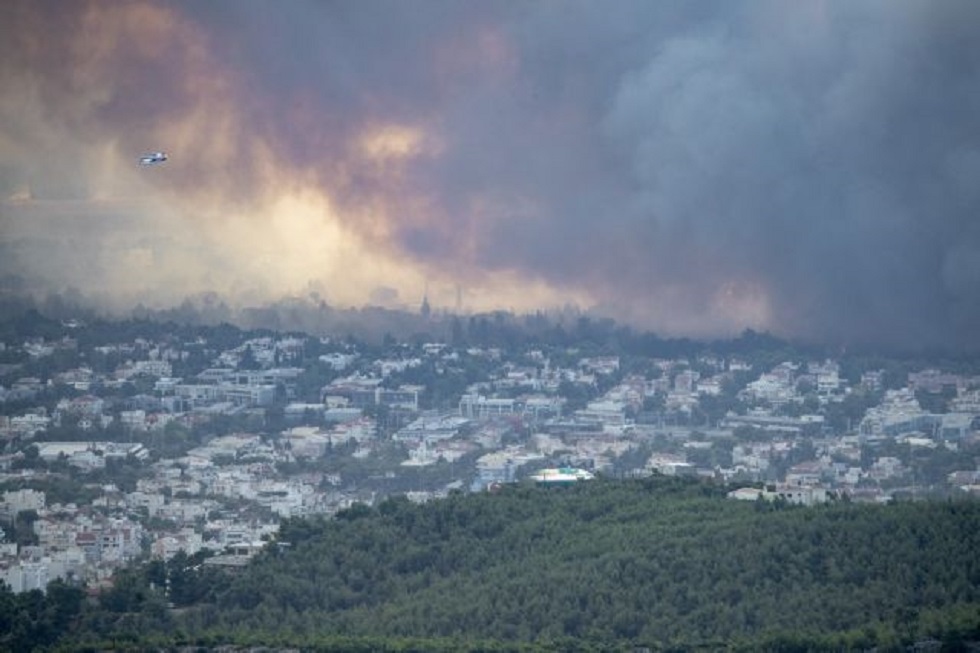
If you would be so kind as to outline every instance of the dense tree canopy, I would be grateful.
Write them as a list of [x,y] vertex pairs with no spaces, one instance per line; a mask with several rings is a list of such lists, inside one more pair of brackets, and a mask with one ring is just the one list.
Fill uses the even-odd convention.
[[[359,504],[332,519],[286,520],[278,539],[240,575],[224,580],[210,578],[208,591],[187,592],[179,615],[154,611],[153,592],[136,592],[137,577],[128,577],[123,585],[126,610],[123,614],[107,600],[69,638],[76,643],[115,640],[174,642],[174,631],[186,642],[285,643],[331,649],[343,637],[391,643],[419,637],[430,643],[452,641],[459,648],[522,646],[556,650],[645,647],[692,649],[740,648],[887,649],[931,638],[949,642],[980,639],[980,504],[973,502],[925,502],[867,505],[839,502],[812,508],[728,500],[722,487],[691,480],[657,478],[640,481],[600,481],[560,488],[509,486],[496,493],[461,495],[420,506],[398,497],[372,507]],[[181,563],[180,579],[187,587],[200,587],[194,571]],[[160,572],[146,569],[143,583]]]

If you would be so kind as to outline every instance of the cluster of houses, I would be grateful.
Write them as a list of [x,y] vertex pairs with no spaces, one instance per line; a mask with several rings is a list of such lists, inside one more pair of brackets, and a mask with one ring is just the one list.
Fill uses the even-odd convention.
[[19,546],[16,542],[0,543],[0,578],[15,592],[44,589],[49,581],[59,578],[73,578],[88,581],[97,581],[109,578],[112,570],[141,554],[144,529],[140,524],[126,516],[108,516],[102,513],[84,510],[74,503],[47,505],[44,492],[29,489],[6,491],[0,496],[0,511],[5,523],[12,527],[19,513],[28,512],[34,518],[31,524],[37,543]]
[[[0,578],[16,591],[42,588],[55,577],[101,582],[133,558],[212,550],[215,563],[236,564],[275,534],[280,519],[335,512],[354,503],[381,498],[371,479],[324,471],[317,463],[340,455],[363,461],[396,449],[401,457],[380,475],[384,481],[415,468],[449,464],[451,479],[438,487],[419,487],[409,494],[421,501],[462,487],[474,491],[525,479],[586,481],[598,474],[701,475],[747,486],[731,494],[736,499],[779,499],[808,505],[846,494],[857,500],[883,501],[911,485],[927,491],[927,479],[916,479],[912,452],[977,452],[980,409],[980,379],[927,370],[910,373],[905,387],[885,389],[881,371],[866,372],[856,384],[843,378],[836,361],[784,362],[738,386],[735,380],[752,369],[746,360],[705,356],[696,360],[648,360],[641,370],[616,356],[582,357],[560,366],[543,350],[511,352],[490,348],[453,348],[437,342],[369,360],[354,345],[343,344],[310,358],[303,337],[243,338],[238,345],[216,352],[194,374],[176,377],[173,370],[190,356],[181,343],[142,340],[97,348],[92,354],[119,360],[113,372],[97,373],[84,364],[51,371],[47,377],[16,375],[17,365],[1,364],[0,406],[18,407],[0,416],[0,484],[14,488],[45,480],[56,463],[82,474],[105,472],[115,459],[140,469],[140,480],[126,491],[103,478],[94,502],[49,505],[42,490],[10,489],[1,493],[0,514],[9,526],[0,548]],[[282,428],[208,435],[169,459],[158,454],[176,427],[200,429],[219,416],[263,416],[281,410]],[[430,368],[439,376],[468,362],[482,377],[459,390],[454,405],[427,406],[429,388],[415,372]],[[841,430],[826,423],[828,410],[858,392],[881,399]],[[944,478],[945,491],[976,491],[980,476],[972,453]],[[2,351],[22,351],[34,361],[78,345],[67,339],[4,344]],[[948,400],[945,412],[928,412],[917,401],[921,393],[944,393]],[[723,395],[741,408],[711,417],[702,408]],[[330,377],[311,392],[298,385],[313,365]],[[30,512],[32,537],[11,538],[19,514]],[[120,400],[118,391],[126,384],[140,389]],[[54,441],[49,436],[69,429],[73,438]],[[29,465],[31,455],[49,466]]]

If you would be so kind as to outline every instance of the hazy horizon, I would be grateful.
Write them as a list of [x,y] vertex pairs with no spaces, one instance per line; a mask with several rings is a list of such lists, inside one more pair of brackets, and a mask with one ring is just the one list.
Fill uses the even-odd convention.
[[[107,311],[176,306],[188,296],[214,293],[235,307],[300,296],[342,306],[417,307],[425,295],[435,309],[525,311],[570,305],[666,336],[727,337],[749,328],[816,342],[875,342],[912,348],[940,345],[976,352],[980,344],[980,7],[969,0],[784,3],[764,0],[675,3],[623,0],[602,3],[572,0],[288,2],[11,1],[0,7],[0,277],[15,277],[38,296],[75,289]],[[138,166],[139,156],[160,149],[170,157],[163,165]]]

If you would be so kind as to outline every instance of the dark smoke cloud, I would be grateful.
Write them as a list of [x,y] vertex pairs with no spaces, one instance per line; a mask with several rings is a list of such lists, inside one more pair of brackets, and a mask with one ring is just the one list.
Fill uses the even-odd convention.
[[[0,191],[11,197],[27,184],[36,198],[90,200],[95,188],[130,192],[142,186],[118,182],[104,152],[131,151],[173,136],[191,163],[167,170],[163,191],[195,199],[152,223],[163,232],[169,220],[194,223],[198,205],[231,211],[269,197],[285,183],[300,180],[322,190],[337,207],[338,220],[372,252],[414,265],[436,286],[489,287],[502,279],[549,288],[551,302],[586,298],[600,311],[671,334],[716,335],[754,327],[792,336],[840,342],[876,341],[913,347],[944,344],[975,350],[980,344],[980,8],[972,0],[825,2],[497,2],[359,2],[6,3],[0,14],[3,93],[31,91],[32,102],[0,101],[7,127],[0,126]],[[402,143],[411,153],[363,155],[366,133],[400,128],[423,137]],[[384,297],[415,296],[395,279],[377,285]],[[230,252],[215,259],[232,277],[243,261]],[[212,260],[193,255],[203,277]],[[169,251],[156,259],[184,261]]]

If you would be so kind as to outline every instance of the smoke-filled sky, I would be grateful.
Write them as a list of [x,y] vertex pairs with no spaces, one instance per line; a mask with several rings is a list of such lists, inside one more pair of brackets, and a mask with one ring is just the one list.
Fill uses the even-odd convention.
[[[309,295],[339,305],[419,303],[425,290],[436,307],[533,309],[572,304],[670,335],[716,336],[753,328],[804,339],[980,349],[980,4],[972,0],[729,0],[689,2],[638,0],[372,0],[152,2],[8,0],[0,5],[0,271],[34,290],[74,289],[111,307],[174,305],[190,294],[214,291],[236,303]],[[141,168],[141,153],[166,150],[167,163]]]

